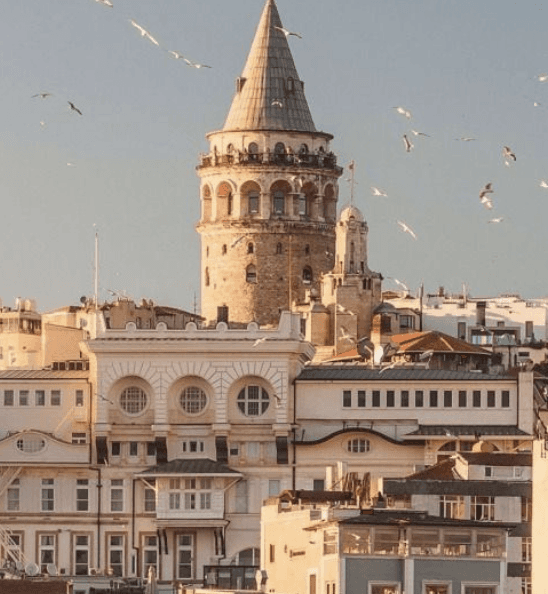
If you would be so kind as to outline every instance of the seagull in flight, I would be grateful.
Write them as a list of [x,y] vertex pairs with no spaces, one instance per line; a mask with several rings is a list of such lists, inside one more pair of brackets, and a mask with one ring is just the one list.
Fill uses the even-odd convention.
[[403,232],[410,234],[416,241],[417,237],[415,233],[405,222],[401,221],[397,221],[398,226],[399,225]]
[[52,96],[52,94],[48,92],[40,92],[30,97],[32,98],[36,98],[38,97],[42,99],[46,99],[48,97]]
[[371,190],[372,195],[377,196],[387,197],[388,195],[385,191],[373,186],[372,185]]
[[540,180],[540,184],[539,182],[540,187],[544,188],[548,188],[548,181],[544,180]]
[[488,223],[499,223],[503,221],[505,219],[502,217],[497,217],[499,218],[494,218],[489,220]]
[[405,133],[403,136],[404,145],[405,145],[406,152],[411,152],[411,151],[414,147],[414,146]]
[[71,110],[74,111],[80,115],[82,115],[82,113],[72,102],[68,101],[68,103],[70,107]]
[[302,36],[298,33],[294,32],[292,32],[282,27],[276,26],[274,26],[274,29],[276,29],[282,32],[286,37],[286,38],[292,35],[297,37],[302,40]]
[[212,68],[211,66],[199,63],[196,63],[186,58],[183,58],[184,62],[188,65],[197,69],[206,68]]
[[255,347],[256,347],[267,340],[268,338],[267,336],[263,336],[263,337],[257,339],[252,346]]
[[343,341],[348,341],[354,343],[356,342],[355,338],[348,331],[344,326],[341,326],[339,332],[340,336]]
[[172,50],[168,50],[168,53],[174,57],[174,59],[184,59],[184,56],[180,53],[176,51]]
[[457,140],[465,142],[475,141],[476,139],[472,137],[463,137],[455,139]]
[[503,156],[508,163],[509,158],[510,159],[514,161],[517,161],[516,156],[514,152],[512,151],[510,147],[504,145],[503,150]]
[[406,284],[402,282],[395,278],[392,278],[397,285],[401,286],[404,290],[408,292],[409,290],[409,289]]
[[108,7],[113,7],[113,3],[109,0],[95,0],[95,1],[104,5]]
[[140,32],[141,36],[147,39],[153,43],[155,45],[159,47],[160,45],[158,41],[144,28],[138,24],[135,20],[131,19],[130,18],[130,22],[133,27],[134,27]]
[[487,194],[491,194],[493,193],[492,184],[491,182],[486,184],[482,190],[480,191],[479,196],[480,200],[481,200],[487,196]]
[[542,75],[538,75],[537,78],[539,82],[544,82],[548,81],[548,74],[540,74]]
[[411,131],[413,135],[418,136],[422,136],[429,137],[431,136],[423,132],[412,129]]
[[483,196],[480,200],[481,204],[482,204],[489,210],[493,208],[493,203],[491,199],[487,196]]
[[399,106],[393,108],[400,114],[404,116],[409,119],[413,116],[412,115],[411,112],[403,107]]
[[281,108],[283,107],[283,102],[279,99],[274,99],[271,104],[273,106]]

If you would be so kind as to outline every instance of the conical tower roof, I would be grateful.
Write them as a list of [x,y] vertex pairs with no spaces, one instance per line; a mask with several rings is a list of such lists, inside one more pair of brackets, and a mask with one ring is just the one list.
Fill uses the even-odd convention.
[[282,27],[282,23],[274,0],[267,0],[241,77],[238,81],[237,90],[223,128],[224,131],[235,130],[286,130],[312,132],[316,131],[304,93],[304,84],[299,78],[289,46],[286,35],[275,27]]

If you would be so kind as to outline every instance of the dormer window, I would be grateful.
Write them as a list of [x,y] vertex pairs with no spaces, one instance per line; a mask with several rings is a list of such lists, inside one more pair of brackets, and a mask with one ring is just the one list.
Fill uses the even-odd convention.
[[292,77],[288,77],[287,80],[286,88],[288,92],[294,92],[295,88],[294,80]]
[[236,80],[236,92],[241,92],[246,81],[246,78],[244,77],[238,77]]

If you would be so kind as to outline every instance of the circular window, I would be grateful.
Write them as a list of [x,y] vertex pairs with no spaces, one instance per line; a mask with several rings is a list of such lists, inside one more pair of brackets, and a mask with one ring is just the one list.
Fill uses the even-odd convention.
[[241,390],[238,395],[237,402],[239,410],[246,416],[260,416],[268,409],[270,401],[268,393],[265,389],[257,385],[248,385]]
[[207,397],[205,392],[200,388],[196,386],[190,386],[183,389],[180,395],[180,405],[185,412],[189,414],[198,414],[203,411],[207,403]]
[[131,386],[123,390],[120,397],[120,403],[121,407],[127,414],[134,415],[140,414],[146,407],[148,398],[144,390],[136,386]]
[[44,439],[36,435],[27,435],[29,436],[22,437],[17,440],[16,445],[18,450],[26,454],[30,454],[35,453],[42,451],[45,447],[46,443]]

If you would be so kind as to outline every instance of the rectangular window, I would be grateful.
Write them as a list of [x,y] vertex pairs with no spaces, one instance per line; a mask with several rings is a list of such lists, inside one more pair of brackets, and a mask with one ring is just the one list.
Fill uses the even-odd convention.
[[35,390],[35,406],[45,406],[45,391],[43,390]]
[[401,391],[401,407],[409,407],[409,391],[405,390],[403,391]]
[[386,402],[386,406],[389,407],[394,407],[395,405],[395,392],[392,390],[388,390],[386,394],[387,401]]
[[388,583],[377,583],[375,584],[371,584],[371,588],[370,590],[371,594],[399,594],[400,590],[398,584]]
[[495,395],[495,391],[489,390],[487,393],[487,406],[491,408],[495,407],[496,401]]
[[477,390],[474,390],[473,393],[473,407],[481,407],[481,391]]
[[114,457],[119,457],[121,454],[121,443],[119,442],[112,442],[111,445],[111,455]]
[[41,511],[54,511],[54,479],[42,479],[41,484],[42,484],[41,495]]
[[441,518],[460,519],[464,518],[464,497],[455,495],[441,495],[439,503],[439,513]]
[[87,442],[87,438],[86,433],[74,432],[76,433],[72,433],[72,444],[86,444]]
[[19,405],[22,406],[28,406],[29,404],[29,391],[27,390],[20,390],[19,393]]
[[471,556],[472,552],[472,532],[469,530],[454,530],[446,529],[444,532],[444,542],[442,555],[454,557],[457,556]]
[[533,321],[526,321],[525,324],[525,334],[526,338],[532,338],[534,334],[534,328]]
[[2,547],[0,547],[0,551],[3,559],[13,564],[23,560],[23,534],[10,531]]
[[194,536],[191,534],[179,534],[177,537],[177,579],[193,579],[194,575],[193,567],[194,547]]
[[148,457],[152,457],[156,456],[156,443],[154,442],[147,442],[146,446],[147,448],[147,455]]
[[459,397],[458,395],[459,401],[459,407],[466,407],[467,405],[467,392],[463,390],[459,391]]
[[450,594],[450,584],[430,583],[424,583],[424,591],[428,594]]
[[124,560],[124,535],[109,535],[108,542],[108,560],[109,568],[114,576],[121,577],[125,575]]
[[501,394],[501,407],[506,408],[510,407],[510,392],[507,390],[503,390]]
[[348,408],[352,406],[352,404],[351,391],[347,390],[343,391],[343,406],[344,408]]
[[458,338],[462,340],[466,340],[466,322],[458,322],[457,325],[457,332]]
[[133,441],[129,443],[129,456],[134,457],[138,456],[138,446],[139,446],[138,442]]
[[277,497],[280,493],[281,487],[281,483],[279,479],[272,479],[268,481],[268,493],[269,497]]
[[4,393],[4,406],[14,406],[14,391],[12,390],[5,390]]
[[209,492],[201,492],[200,494],[199,492],[200,505],[200,509],[203,510],[207,510],[211,509],[211,493]]
[[532,578],[530,577],[522,577],[521,580],[521,594],[532,594]]
[[490,478],[494,476],[493,469],[493,467],[489,466],[485,466],[484,469],[484,474],[486,478]]
[[86,479],[77,479],[76,498],[76,511],[89,511],[89,481]]
[[434,390],[429,392],[429,406],[432,407],[437,407],[438,405],[438,392]]
[[52,390],[51,393],[50,398],[51,406],[60,406],[61,404],[61,391],[59,390]]
[[124,505],[123,496],[124,495],[123,488],[123,479],[111,479],[110,498],[110,512],[123,512]]
[[472,496],[470,506],[470,519],[480,521],[495,521],[495,498],[491,496]]
[[90,545],[90,540],[88,535],[76,535],[74,542],[74,571],[75,575],[89,575]]
[[366,407],[366,391],[362,390],[358,390],[358,396],[357,405],[360,409]]
[[325,480],[323,479],[314,479],[313,482],[313,490],[316,491],[321,491],[325,490]]
[[196,508],[196,493],[191,492],[188,492],[184,493],[184,506],[185,510],[195,510]]
[[380,391],[376,390],[375,389],[372,393],[372,406],[375,407],[380,407]]
[[532,522],[532,498],[523,496],[521,498],[521,522]]
[[149,480],[148,482],[150,486],[145,486],[144,493],[144,512],[156,512],[156,494],[155,487],[156,485],[154,480]]
[[19,479],[14,479],[11,483],[7,490],[7,511],[20,511],[20,484]]
[[78,407],[83,407],[84,405],[84,391],[82,390],[76,390],[75,393],[75,406]]
[[243,480],[238,482],[235,486],[235,492],[234,509],[235,513],[248,513],[248,484],[247,480]]
[[143,573],[142,577],[148,577],[150,567],[154,568],[156,577],[158,574],[158,537],[155,535],[145,535],[143,538]]
[[269,552],[269,559],[270,563],[274,563],[275,561],[275,545],[271,544],[270,543]]
[[522,562],[532,562],[532,537],[528,536],[529,537],[522,537],[521,540],[522,558]]
[[452,391],[446,391],[448,390],[444,391],[444,407],[448,408],[453,406],[453,398]]
[[56,534],[40,534],[38,538],[39,552],[38,550],[40,569],[41,573],[46,573],[48,564],[54,564],[56,560]]
[[415,391],[415,407],[419,408],[424,406],[424,393],[421,389],[420,391]]

